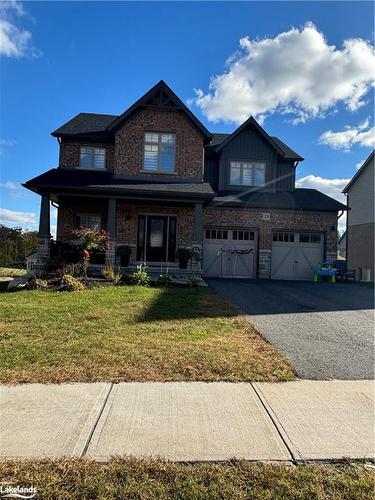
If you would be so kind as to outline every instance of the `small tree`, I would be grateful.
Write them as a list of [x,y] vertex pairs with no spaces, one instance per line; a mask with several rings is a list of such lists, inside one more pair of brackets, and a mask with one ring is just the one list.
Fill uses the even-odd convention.
[[93,228],[86,228],[82,227],[74,230],[72,234],[76,238],[81,240],[83,245],[84,249],[90,252],[96,251],[103,252],[109,248],[110,237],[109,233],[102,229],[98,230]]

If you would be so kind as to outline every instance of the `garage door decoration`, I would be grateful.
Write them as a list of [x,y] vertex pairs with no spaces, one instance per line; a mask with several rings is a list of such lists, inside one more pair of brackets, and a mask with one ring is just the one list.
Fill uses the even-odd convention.
[[203,272],[205,277],[242,278],[255,278],[256,251],[257,245],[256,246],[257,235],[256,231],[248,229],[206,229],[203,248]]
[[271,279],[302,280],[311,280],[316,267],[323,259],[323,255],[324,235],[319,233],[281,231],[273,232]]

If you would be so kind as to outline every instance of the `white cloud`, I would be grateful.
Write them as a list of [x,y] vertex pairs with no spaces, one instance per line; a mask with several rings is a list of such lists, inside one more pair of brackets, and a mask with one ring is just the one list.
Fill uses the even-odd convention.
[[19,199],[26,198],[30,195],[27,191],[20,183],[11,181],[7,181],[5,182],[0,182],[0,189],[3,189],[8,191],[8,196],[14,199]]
[[20,185],[22,184],[10,181],[7,181],[3,183],[0,183],[0,187],[5,189],[12,190],[17,190],[23,187]]
[[359,170],[365,161],[366,160],[363,160],[357,163],[356,164],[355,166],[356,170]]
[[15,1],[0,1],[0,54],[9,57],[19,58],[26,57],[37,57],[41,56],[41,52],[32,45],[32,36],[31,32],[16,25],[20,17],[24,17],[26,13],[21,2]]
[[355,111],[365,104],[364,98],[375,81],[375,51],[367,41],[358,38],[345,40],[341,49],[328,44],[324,36],[310,21],[301,29],[293,28],[272,38],[251,41],[248,37],[240,39],[240,50],[227,61],[227,71],[211,78],[208,92],[204,93],[201,89],[196,90],[196,98],[191,101],[200,107],[205,116],[212,122],[222,121],[241,123],[251,115],[262,121],[267,115],[278,112],[283,114],[290,113],[294,118],[294,123],[303,122],[314,117],[323,116],[328,110],[333,111],[336,104],[342,102],[349,111]]
[[15,145],[16,143],[16,141],[12,139],[0,139],[0,155],[2,154],[7,147],[11,147]]
[[36,214],[31,212],[20,212],[7,209],[3,208],[0,208],[0,223],[7,226],[26,226],[34,230],[36,226]]
[[320,143],[328,145],[335,149],[340,149],[348,152],[354,144],[364,147],[373,148],[375,147],[375,127],[370,125],[370,119],[368,119],[356,127],[352,127],[346,126],[343,131],[335,132],[328,130],[321,135],[319,139]]
[[[308,175],[304,177],[296,180],[296,187],[301,188],[307,188],[316,189],[333,198],[346,205],[346,196],[342,192],[342,191],[350,179],[331,179],[323,178],[319,176],[312,175]],[[339,230],[346,230],[346,212],[339,220]]]
[[12,139],[0,139],[0,146],[14,146],[16,143],[16,141]]

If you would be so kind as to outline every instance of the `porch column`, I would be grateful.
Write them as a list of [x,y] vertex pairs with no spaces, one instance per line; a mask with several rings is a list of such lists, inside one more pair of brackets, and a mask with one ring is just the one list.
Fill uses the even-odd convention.
[[50,198],[48,194],[43,194],[41,197],[41,204],[39,224],[39,229],[38,236],[41,237],[46,237],[46,236],[50,237]]
[[48,261],[50,257],[51,234],[50,233],[50,196],[47,194],[43,194],[41,197],[41,203],[39,225],[38,237],[37,244],[37,269],[42,271]]
[[109,248],[105,251],[105,259],[106,265],[111,266],[115,265],[116,241],[115,243],[116,236],[117,214],[116,199],[111,197],[108,201],[107,227],[107,231],[110,236]]
[[194,211],[193,228],[193,242],[197,243],[202,244],[203,232],[203,218],[202,203],[195,203]]

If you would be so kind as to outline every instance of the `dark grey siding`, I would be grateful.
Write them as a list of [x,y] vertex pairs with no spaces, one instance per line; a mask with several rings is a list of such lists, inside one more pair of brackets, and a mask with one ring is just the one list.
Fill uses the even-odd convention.
[[278,160],[276,167],[275,188],[276,191],[290,191],[294,190],[295,186],[295,169],[293,161],[282,161]]
[[220,163],[219,190],[238,190],[238,187],[234,188],[229,185],[229,173],[230,161],[241,160],[247,160],[264,161],[266,164],[266,178],[267,190],[276,191],[275,185],[272,181],[276,178],[277,174],[276,168],[277,154],[273,147],[267,142],[255,128],[249,125],[231,141],[228,144],[221,152]]
[[217,192],[219,185],[219,163],[218,158],[211,155],[205,155],[204,176],[204,181],[209,182],[213,190]]

